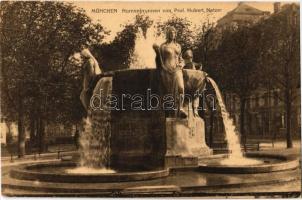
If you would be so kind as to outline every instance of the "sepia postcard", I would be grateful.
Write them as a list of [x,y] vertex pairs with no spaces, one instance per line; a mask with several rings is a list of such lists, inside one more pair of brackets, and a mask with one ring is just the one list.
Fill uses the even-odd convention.
[[275,2],[261,1],[215,2],[149,1],[145,2],[121,1],[2,1],[0,11],[0,53],[1,179],[2,197],[137,197],[175,198],[179,197],[220,198],[301,198],[301,148],[300,19],[300,2]]

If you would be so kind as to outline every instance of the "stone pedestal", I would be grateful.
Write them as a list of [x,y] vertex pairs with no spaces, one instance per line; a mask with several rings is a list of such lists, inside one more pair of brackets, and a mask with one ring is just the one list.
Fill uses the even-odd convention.
[[[117,97],[118,103],[118,109],[112,110],[104,116],[104,112],[93,112],[93,128],[96,134],[106,135],[106,142],[100,136],[100,146],[110,157],[106,163],[109,167],[118,171],[127,169],[136,170],[148,170],[161,169],[165,167],[182,166],[195,166],[199,163],[197,158],[208,155],[212,152],[205,144],[205,133],[203,120],[199,117],[194,117],[191,108],[193,103],[184,103],[184,109],[189,117],[186,119],[165,118],[169,115],[162,109],[149,110],[147,106],[154,105],[158,102],[154,99],[148,104],[148,90],[153,95],[161,96],[161,91],[159,87],[160,78],[156,69],[145,69],[143,70],[134,70],[116,71],[110,80],[106,85],[112,88],[111,93]],[[139,94],[144,98],[142,109],[134,110],[132,107],[132,102],[131,98],[123,97],[124,94],[132,96]],[[188,71],[184,70],[184,78],[186,81],[189,77],[189,73],[195,73],[196,71]],[[185,89],[189,95],[193,85],[186,84]],[[96,95],[100,88],[96,87],[94,93]],[[106,89],[103,94],[109,93]],[[104,129],[104,123],[106,128]]]
[[205,140],[205,128],[204,121],[199,117],[189,117],[188,119],[168,118],[166,120],[166,145],[165,165],[166,167],[189,166],[198,166],[198,158],[206,156],[212,154],[212,150],[206,145]]

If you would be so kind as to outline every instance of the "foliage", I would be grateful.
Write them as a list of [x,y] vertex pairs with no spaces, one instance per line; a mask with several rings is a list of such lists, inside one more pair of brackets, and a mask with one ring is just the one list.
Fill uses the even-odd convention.
[[[295,92],[300,83],[300,40],[299,36],[300,32],[298,18],[299,20],[298,11],[292,11],[289,7],[289,10],[283,12],[276,16],[270,18],[260,25],[263,32],[260,43],[262,43],[263,49],[260,59],[261,59],[262,67],[267,71],[267,75],[271,75],[270,76],[274,82],[276,87],[282,89],[287,89],[292,90],[291,92]],[[281,96],[280,98],[284,100]]]
[[276,90],[281,91],[280,99],[284,102],[284,110],[286,114],[286,124],[287,144],[288,148],[292,147],[291,130],[291,116],[294,104],[300,97],[299,89],[300,85],[300,66],[299,9],[298,4],[286,4],[279,13],[275,14],[253,26],[249,24],[238,26],[232,29],[227,29],[222,31],[221,40],[213,54],[216,58],[215,63],[213,67],[217,69],[213,71],[217,72],[215,80],[219,81],[220,85],[225,92],[234,93],[240,98],[240,116],[241,134],[244,134],[244,118],[246,111],[245,104],[247,99],[258,89]]
[[266,77],[263,76],[264,84],[269,84],[269,87],[274,87],[271,89],[277,89],[281,91],[281,95],[278,96],[284,103],[284,108],[286,115],[286,125],[287,145],[288,149],[292,147],[291,131],[292,132],[291,126],[293,106],[295,102],[300,101],[300,49],[299,6],[293,3],[293,4],[286,4],[281,12],[273,16],[259,25],[262,31],[262,35],[259,44],[263,44],[262,53],[259,59],[263,70]]
[[231,93],[235,94],[239,97],[240,103],[240,131],[242,138],[242,142],[245,143],[245,130],[244,126],[245,122],[246,104],[249,97],[255,90],[259,85],[258,75],[262,72],[258,70],[257,65],[258,58],[261,51],[259,47],[257,42],[260,32],[247,25],[241,25],[235,30],[225,29],[227,30],[222,31],[222,35],[221,40],[218,45],[215,53],[216,55],[216,63],[213,67],[215,71],[219,73],[216,76],[223,91],[227,93]]
[[215,62],[216,58],[215,57],[215,49],[218,43],[218,38],[214,23],[209,22],[209,20],[204,20],[206,21],[202,22],[197,31],[197,35],[195,40],[194,51],[194,55],[195,61],[199,61],[201,62],[203,66],[203,70],[210,74],[211,75],[215,76],[216,73],[214,68],[210,66],[217,64]]
[[[24,126],[25,120],[30,120],[39,118],[45,121],[62,121],[66,122],[80,119],[81,108],[79,98],[80,87],[78,82],[80,77],[80,67],[75,64],[71,56],[85,46],[98,43],[104,38],[104,31],[102,26],[98,24],[92,24],[90,18],[88,18],[82,9],[79,9],[70,4],[59,2],[1,2],[1,42],[2,64],[1,73],[2,82],[1,86],[2,94],[1,98],[2,102],[2,114],[18,120],[21,124],[18,125]],[[21,131],[25,129],[21,127]]]
[[257,38],[259,33],[255,31],[249,27],[244,26],[240,26],[237,31],[233,32],[227,30],[223,32],[222,41],[218,47],[217,52],[220,58],[217,63],[217,65],[222,73],[220,78],[222,82],[223,87],[226,91],[230,91],[236,93],[236,94],[245,98],[249,96],[253,90],[257,88],[258,84],[257,78],[258,74],[257,65],[258,55],[260,51],[257,44]]
[[146,35],[147,30],[152,26],[153,22],[148,16],[140,15],[135,15],[134,22],[125,24],[123,30],[117,33],[117,35],[114,40],[110,43],[98,44],[94,46],[94,50],[97,56],[97,57],[105,71],[111,70],[124,69],[129,68],[131,60],[131,56],[134,50],[136,37],[137,34],[141,29],[144,35]]
[[194,41],[194,37],[192,29],[192,22],[190,21],[186,18],[182,18],[174,16],[173,17],[164,22],[159,22],[157,25],[158,34],[166,33],[166,29],[170,26],[175,28],[177,32],[176,39],[176,40],[181,46],[183,51],[187,49],[192,49],[193,47]]

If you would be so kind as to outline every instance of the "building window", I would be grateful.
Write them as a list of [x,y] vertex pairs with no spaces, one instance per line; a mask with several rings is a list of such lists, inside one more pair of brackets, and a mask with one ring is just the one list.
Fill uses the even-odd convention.
[[298,22],[299,15],[298,15],[296,10],[294,10],[292,16],[293,16],[292,21],[292,25],[295,26],[299,23]]
[[269,97],[270,99],[269,94],[267,94],[262,97],[265,99],[265,106],[270,106],[269,103]]
[[249,98],[248,100],[247,98],[247,104],[246,102],[247,109],[251,109],[251,98]]
[[250,108],[253,109],[254,107],[254,98],[250,98]]
[[274,105],[277,106],[279,102],[278,95],[278,93],[276,92],[274,92]]
[[258,95],[255,99],[255,100],[256,105],[254,106],[259,107],[259,99]]
[[286,114],[282,113],[281,118],[281,127],[284,128],[285,126],[285,115]]
[[264,106],[265,104],[265,96],[263,95],[264,96],[260,96],[259,99],[259,106]]

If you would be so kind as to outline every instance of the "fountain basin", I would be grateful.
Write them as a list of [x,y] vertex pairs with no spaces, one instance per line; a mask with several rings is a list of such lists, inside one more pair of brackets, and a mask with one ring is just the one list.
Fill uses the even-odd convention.
[[243,165],[241,166],[236,164],[232,165],[223,165],[218,162],[214,162],[200,163],[198,169],[199,171],[213,173],[224,173],[243,174],[260,173],[264,173],[280,171],[291,170],[295,169],[299,167],[299,160],[293,157],[287,156],[270,154],[262,153],[250,152],[252,153],[247,153],[246,152],[245,157],[249,158],[258,159],[264,162],[262,163],[264,164],[250,165]]
[[[175,196],[211,196],[236,194],[242,196],[251,194],[251,192],[257,194],[262,192],[265,195],[271,194],[274,195],[278,192],[283,192],[299,193],[301,184],[300,169],[293,166],[289,166],[288,163],[298,164],[294,158],[286,155],[282,156],[271,155],[260,153],[255,154],[247,154],[251,157],[261,158],[264,161],[269,161],[273,171],[266,173],[261,173],[254,170],[253,173],[247,173],[241,169],[240,173],[222,173],[220,169],[215,168],[215,172],[207,173],[199,166],[176,167],[165,170],[136,172],[119,172],[112,174],[104,174],[108,177],[110,176],[130,174],[149,174],[144,180],[136,181],[138,178],[132,179],[128,178],[127,182],[120,178],[115,179],[111,178],[111,182],[106,182],[103,175],[67,174],[63,174],[64,170],[74,168],[77,164],[70,162],[50,161],[39,164],[23,164],[10,168],[11,173],[5,174],[2,180],[2,190],[3,194],[11,196],[54,196],[111,197],[135,197],[166,196],[170,197]],[[205,157],[200,162],[201,165],[208,161],[214,165],[210,160],[221,160],[225,158],[221,155]],[[279,171],[275,171],[274,167],[283,164],[284,168]],[[153,172],[161,175],[150,177]],[[257,166],[248,166],[251,168],[257,168]],[[262,165],[268,165],[267,163]],[[162,173],[157,171],[163,171]]]
[[192,171],[204,173],[239,174],[251,174],[293,170],[299,167],[299,160],[293,157],[280,155],[257,153],[247,153],[245,157],[258,159],[263,161],[263,164],[255,165],[237,166],[239,165],[222,165],[218,163],[224,158],[220,157],[212,159],[203,159],[203,161],[199,163],[199,166],[169,168],[157,170],[135,171],[126,171],[122,172],[118,171],[115,173],[92,173],[82,174],[67,173],[66,170],[75,168],[78,165],[74,162],[59,162],[61,161],[43,163],[22,165],[16,168],[11,170],[10,175],[13,178],[25,180],[48,182],[71,183],[77,182],[78,183],[95,183],[118,182],[144,181],[154,179],[164,178],[169,176],[171,170],[172,172],[179,171]]
[[49,182],[71,183],[75,182],[80,183],[94,183],[115,182],[138,181],[148,180],[153,179],[165,177],[169,175],[169,169],[146,171],[127,172],[105,173],[92,173],[82,174],[67,173],[66,170],[71,169],[77,167],[77,164],[73,162],[55,162],[53,163],[45,163],[26,165],[21,166],[15,169],[11,170],[10,176],[14,178],[26,180]]

